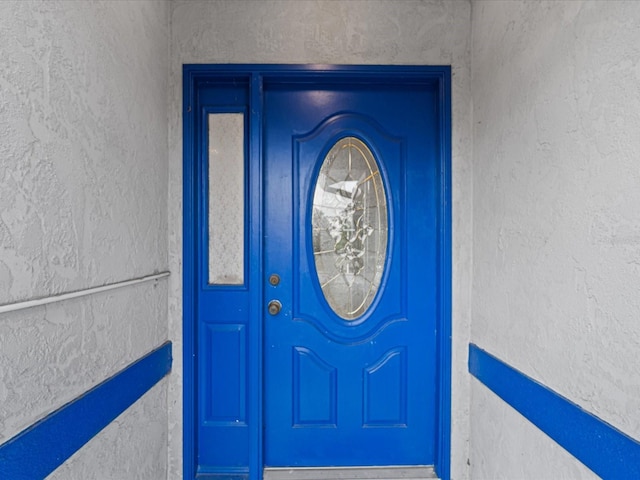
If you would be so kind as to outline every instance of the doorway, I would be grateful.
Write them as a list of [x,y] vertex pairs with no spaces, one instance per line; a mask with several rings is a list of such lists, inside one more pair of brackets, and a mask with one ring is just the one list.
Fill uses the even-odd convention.
[[263,468],[433,466],[441,478],[447,478],[450,381],[449,136],[449,67],[185,66],[185,202],[184,221],[185,478],[261,478]]

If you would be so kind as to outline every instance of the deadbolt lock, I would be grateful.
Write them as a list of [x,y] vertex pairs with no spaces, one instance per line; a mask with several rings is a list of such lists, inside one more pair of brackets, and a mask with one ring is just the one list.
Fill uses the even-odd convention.
[[276,286],[280,283],[280,279],[279,275],[275,274],[271,274],[269,278],[269,282],[272,286]]

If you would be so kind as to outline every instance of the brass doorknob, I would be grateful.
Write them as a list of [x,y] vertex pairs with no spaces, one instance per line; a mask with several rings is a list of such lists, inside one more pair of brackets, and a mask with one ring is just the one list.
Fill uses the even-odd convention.
[[268,305],[268,310],[269,314],[273,315],[277,315],[281,310],[282,309],[282,305],[280,301],[276,300],[271,300]]

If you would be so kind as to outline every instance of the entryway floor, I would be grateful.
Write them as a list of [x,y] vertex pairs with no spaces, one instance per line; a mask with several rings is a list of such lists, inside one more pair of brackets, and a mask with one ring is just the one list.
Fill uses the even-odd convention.
[[326,467],[322,468],[312,467],[288,468],[265,468],[263,476],[264,480],[407,480],[405,479],[415,480],[438,479],[432,466],[386,466],[384,467]]

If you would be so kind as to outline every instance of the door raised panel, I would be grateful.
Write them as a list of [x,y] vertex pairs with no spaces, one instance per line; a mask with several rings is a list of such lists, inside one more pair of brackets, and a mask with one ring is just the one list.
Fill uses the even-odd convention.
[[293,398],[293,419],[292,423],[294,427],[315,426],[336,427],[337,421],[336,415],[337,409],[337,369],[323,360],[309,348],[296,346],[293,350],[292,394]]
[[407,366],[406,349],[402,346],[386,352],[381,359],[372,365],[363,369],[364,384],[364,426],[370,427],[383,426],[406,426],[407,416]]
[[206,389],[210,394],[202,404],[204,411],[202,416],[205,424],[214,424],[230,426],[245,426],[246,415],[246,330],[244,325],[226,324],[208,324],[203,332],[206,338],[204,352],[205,356],[201,364],[203,372],[203,383]]

